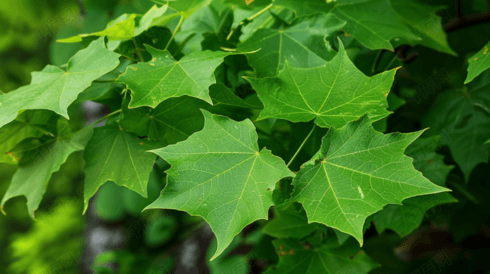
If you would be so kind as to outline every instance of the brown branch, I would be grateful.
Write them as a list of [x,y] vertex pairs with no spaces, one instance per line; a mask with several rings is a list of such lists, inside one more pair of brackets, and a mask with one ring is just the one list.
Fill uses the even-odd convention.
[[466,27],[482,23],[489,22],[490,22],[490,10],[488,11],[483,13],[467,16],[455,18],[446,24],[444,26],[445,31],[447,32]]

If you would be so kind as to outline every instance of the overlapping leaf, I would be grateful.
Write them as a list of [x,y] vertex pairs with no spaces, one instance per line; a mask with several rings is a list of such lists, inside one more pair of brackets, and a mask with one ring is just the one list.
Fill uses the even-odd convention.
[[37,143],[37,146],[27,146],[27,151],[24,150],[20,152],[28,156],[29,160],[21,164],[19,168],[14,174],[10,185],[2,200],[1,204],[2,208],[6,202],[13,197],[24,195],[27,199],[27,207],[30,214],[34,219],[34,214],[40,204],[46,189],[46,185],[49,181],[53,173],[59,170],[61,166],[73,152],[80,151],[84,149],[92,134],[92,127],[89,126],[73,134],[66,120],[60,119],[57,124],[58,132],[56,138],[51,138],[44,142],[36,139],[25,139],[31,143]]
[[214,72],[226,56],[237,53],[217,51],[219,52],[205,51],[192,53],[177,61],[171,56],[169,52],[160,50],[147,46],[147,49],[153,57],[151,61],[134,65],[128,67],[125,73],[120,76],[117,81],[126,84],[132,92],[132,99],[129,106],[132,108],[143,106],[148,106],[154,108],[160,103],[167,99],[174,97],[179,97],[185,95],[201,99],[211,104],[212,101],[209,95],[209,87],[216,82]]
[[46,111],[39,110],[35,111],[26,111],[22,113],[13,121],[0,129],[0,163],[16,164],[17,160],[9,154],[10,150],[23,140],[29,138],[38,138],[45,134],[54,136],[55,128],[53,128],[53,124],[55,124],[56,118],[52,112]]
[[469,62],[468,73],[465,83],[466,84],[472,81],[484,71],[490,68],[490,54],[489,50],[490,46],[490,42],[489,42],[477,53],[471,57],[468,61]]
[[294,175],[286,167],[285,163],[279,158],[273,155],[266,149],[259,151],[255,129],[250,120],[236,122],[223,116],[214,115],[203,110],[205,121],[204,129],[194,134],[185,141],[180,143],[153,151],[173,166],[167,172],[167,184],[160,197],[147,208],[161,208],[182,210],[204,218],[210,225],[218,240],[218,246],[213,258],[217,257],[228,246],[235,236],[247,225],[258,219],[266,219],[269,207],[273,204],[272,193],[276,182],[282,178]]
[[441,93],[431,108],[429,113],[423,118],[423,127],[430,127],[430,132],[434,135],[441,135],[441,145],[448,145],[455,161],[463,172],[466,180],[469,180],[472,170],[480,163],[487,163],[489,158],[489,145],[484,143],[490,135],[490,98],[489,94],[490,86],[490,72],[485,72],[468,86],[460,90],[449,91]]
[[247,55],[251,67],[254,68],[257,77],[262,77],[275,76],[284,68],[286,61],[297,67],[306,68],[314,67],[323,65],[327,59],[331,59],[336,52],[328,50],[325,45],[324,37],[334,33],[339,30],[344,26],[345,22],[330,14],[329,15],[313,17],[300,20],[291,27],[284,29],[273,29],[263,28],[259,29],[249,38],[237,47],[238,51],[248,52],[257,50],[259,51]]
[[[426,195],[410,198],[403,201],[403,205],[387,205],[379,212],[373,216],[373,221],[377,231],[381,234],[385,229],[390,229],[396,232],[402,237],[408,235],[420,225],[427,210],[442,204],[457,202],[457,200],[447,193],[440,193],[436,194]],[[453,167],[445,165],[443,160],[444,156],[436,153],[435,150],[438,147],[440,136],[433,136],[435,137],[423,138],[418,139],[407,148],[405,154],[415,159],[413,163],[416,169],[422,172],[424,176],[434,183],[440,186],[445,186],[446,177]]]
[[370,49],[387,49],[393,51],[394,49],[391,41],[396,38],[404,39],[405,41],[412,42],[420,41],[421,39],[412,33],[408,27],[403,22],[393,9],[389,0],[368,0],[364,1],[354,0],[338,0],[336,6],[330,12],[336,15],[347,23],[343,29],[347,34],[352,35],[363,45]]
[[150,141],[146,139],[140,139],[136,136],[126,132],[119,128],[118,124],[112,124],[102,127],[96,128],[92,137],[88,143],[84,153],[84,158],[86,162],[85,169],[84,202],[85,205],[84,212],[87,208],[89,199],[95,194],[99,187],[108,181],[112,181],[120,186],[124,186],[146,198],[147,196],[147,187],[149,176],[156,158],[154,154],[146,152],[162,145],[162,143]]
[[77,97],[82,91],[91,85],[92,81],[111,71],[119,65],[119,55],[105,48],[103,37],[91,43],[86,49],[80,51],[70,59],[66,72],[58,67],[48,65],[40,72],[32,73],[32,81],[30,85],[22,87],[16,90],[0,96],[0,128],[15,119],[19,111],[27,109],[48,109],[68,118],[67,108]]
[[376,120],[388,115],[386,97],[390,90],[396,70],[388,71],[369,78],[358,70],[349,59],[342,45],[334,59],[321,67],[305,69],[293,67],[288,62],[276,78],[246,78],[257,92],[264,105],[264,109],[260,114],[258,120],[269,118],[285,119],[294,122],[306,122],[314,119],[316,124],[322,127],[341,127],[347,123],[356,119],[369,112],[372,118]]
[[319,154],[314,163],[306,166],[299,171],[293,181],[294,189],[291,199],[301,202],[306,210],[309,222],[318,222],[337,229],[353,236],[363,245],[363,226],[367,217],[382,209],[386,204],[399,204],[406,198],[427,194],[443,192],[448,190],[432,183],[413,168],[412,159],[403,155],[404,149],[419,136],[421,132],[403,134],[397,133],[385,135],[375,131],[369,121],[368,117],[365,116],[359,120],[350,123],[341,129],[331,129],[324,138]]
[[264,274],[277,274],[281,273],[302,274],[333,273],[354,273],[359,274],[364,273],[368,273],[373,269],[379,266],[379,264],[360,250],[358,244],[353,240],[347,242],[340,247],[335,238],[329,238],[326,243],[318,247],[311,246],[306,243],[301,244],[294,240],[284,239],[275,240],[273,243],[279,256],[279,262],[277,266],[271,266]]
[[412,33],[413,33],[422,39],[420,42],[416,41],[406,41],[411,45],[421,44],[422,45],[436,50],[445,53],[453,55],[457,55],[450,47],[447,41],[446,34],[441,23],[441,18],[435,14],[436,12],[444,8],[444,6],[431,6],[421,3],[417,0],[413,0],[409,1],[405,0],[390,0],[392,7],[404,23],[408,26]]
[[275,215],[273,220],[269,221],[263,229],[263,233],[270,235],[277,238],[295,238],[300,239],[310,234],[318,228],[318,224],[308,224],[307,216],[301,205],[295,203],[291,203],[275,209]]

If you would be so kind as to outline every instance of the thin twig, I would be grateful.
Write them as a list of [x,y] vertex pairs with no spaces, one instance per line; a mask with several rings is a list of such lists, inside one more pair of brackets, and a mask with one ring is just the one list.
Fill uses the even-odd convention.
[[490,22],[490,11],[485,12],[468,16],[459,17],[452,20],[446,24],[444,26],[445,31],[448,32],[478,24],[488,22]]

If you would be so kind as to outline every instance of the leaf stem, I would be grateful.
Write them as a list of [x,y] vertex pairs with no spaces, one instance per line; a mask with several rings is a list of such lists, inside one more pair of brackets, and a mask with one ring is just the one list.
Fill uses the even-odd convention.
[[116,81],[116,79],[111,79],[107,80],[94,80],[93,83],[112,83]]
[[112,116],[121,112],[122,110],[120,109],[118,110],[117,110],[99,119],[91,124],[92,125],[96,125]]
[[135,47],[135,50],[137,54],[140,59],[140,62],[144,62],[144,59],[139,47],[138,46],[136,41],[134,37],[131,39]]
[[179,21],[179,22],[174,31],[164,50],[167,50],[174,38],[177,32],[180,28],[184,20],[184,16],[182,14]]
[[303,147],[306,143],[307,141],[314,131],[316,127],[316,124],[314,124],[310,132],[304,140],[303,142],[298,149],[289,162],[288,161],[287,168],[292,163]]
[[[253,20],[257,17],[264,13],[268,10],[273,7],[273,3],[271,3],[263,9],[258,12],[250,17],[245,19],[241,21],[237,27],[244,25],[244,24],[249,22]],[[232,29],[226,39],[227,40],[229,40],[233,34],[236,28],[234,29]]]

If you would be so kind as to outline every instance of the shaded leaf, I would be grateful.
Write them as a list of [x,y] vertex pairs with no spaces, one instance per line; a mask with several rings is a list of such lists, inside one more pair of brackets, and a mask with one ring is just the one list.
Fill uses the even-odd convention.
[[67,120],[59,119],[57,124],[58,132],[56,138],[50,138],[48,141],[40,143],[37,147],[30,147],[25,153],[29,154],[30,159],[26,164],[22,164],[13,176],[9,187],[1,202],[2,209],[8,200],[14,197],[24,195],[27,199],[27,208],[32,218],[34,218],[34,213],[38,208],[46,189],[46,186],[50,179],[53,173],[59,170],[61,166],[73,152],[80,151],[84,149],[93,132],[92,127],[88,126],[75,133],[71,133]]
[[301,206],[297,204],[292,203],[275,209],[275,218],[269,221],[263,229],[263,233],[270,235],[277,238],[295,238],[300,239],[310,234],[318,228],[318,224],[309,224],[305,212]]
[[103,127],[99,127],[94,130],[94,134],[88,143],[84,153],[85,164],[84,207],[84,212],[86,211],[89,199],[95,194],[99,187],[108,181],[112,181],[120,186],[124,186],[146,198],[147,196],[147,186],[150,174],[157,156],[146,151],[160,146],[161,142],[155,142],[144,139],[139,139],[132,134],[124,131],[116,124],[112,124]]
[[272,241],[279,256],[279,262],[277,266],[270,267],[264,274],[282,273],[301,274],[334,273],[354,273],[359,274],[364,273],[368,273],[373,269],[380,265],[361,251],[357,243],[353,240],[348,241],[344,245],[339,246],[335,238],[329,238],[326,243],[318,247],[312,246],[308,244],[301,244],[294,240],[282,239]]
[[[258,50],[257,52],[246,55],[249,60],[249,64],[256,71],[256,77],[261,77],[276,76],[284,67],[287,62],[297,67],[305,68],[309,68],[323,65],[327,59],[331,59],[335,53],[333,50],[329,51],[325,45],[324,37],[334,33],[344,26],[345,22],[330,14],[325,16],[320,16],[304,19],[291,27],[284,29],[278,29],[260,28],[245,41],[238,45],[237,50],[247,52]],[[315,39],[317,37],[321,39]]]

